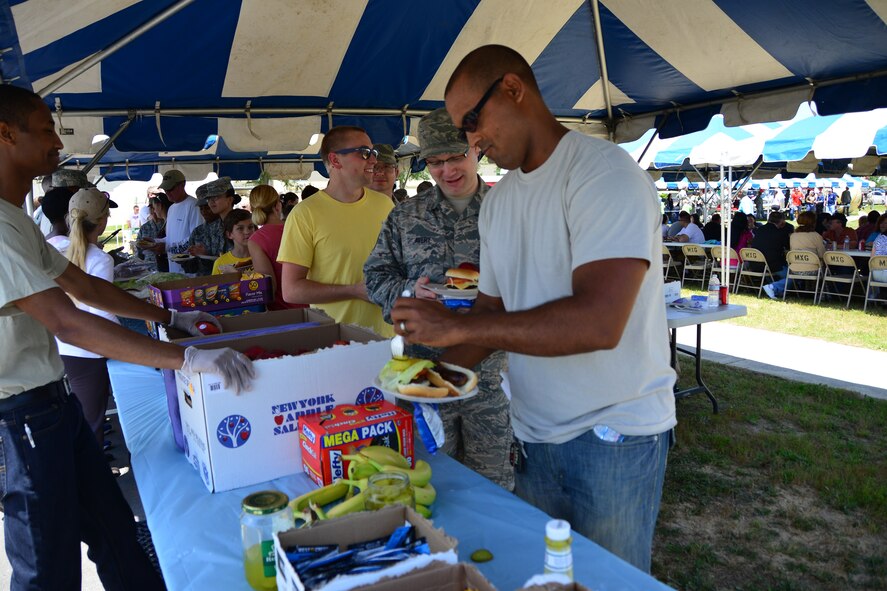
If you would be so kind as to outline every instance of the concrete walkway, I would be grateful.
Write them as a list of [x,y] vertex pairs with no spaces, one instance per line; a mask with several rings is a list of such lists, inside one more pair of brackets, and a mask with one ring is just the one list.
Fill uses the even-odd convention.
[[[856,392],[875,398],[887,399],[887,352],[881,352],[808,338],[717,322],[702,325],[702,337],[703,359],[800,382],[823,384]],[[696,332],[694,327],[678,328],[677,339],[679,344],[695,348]],[[681,364],[682,374],[691,371],[691,363],[684,357]]]

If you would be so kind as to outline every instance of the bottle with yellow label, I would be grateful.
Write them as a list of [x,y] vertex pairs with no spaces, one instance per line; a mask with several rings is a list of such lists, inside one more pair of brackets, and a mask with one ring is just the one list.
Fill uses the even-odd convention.
[[252,588],[258,591],[268,591],[277,589],[274,544],[273,539],[274,533],[294,528],[294,514],[288,506],[288,497],[280,491],[269,490],[257,492],[248,496],[242,501],[241,528],[245,574],[247,581]]
[[571,545],[572,540],[570,523],[564,520],[555,519],[547,522],[545,539],[546,545],[544,568],[544,574],[557,574],[567,577],[571,582],[573,579],[573,563]]

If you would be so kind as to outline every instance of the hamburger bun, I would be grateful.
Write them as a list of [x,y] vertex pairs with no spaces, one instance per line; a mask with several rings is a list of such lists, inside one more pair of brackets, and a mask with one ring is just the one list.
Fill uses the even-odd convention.
[[472,289],[477,287],[479,276],[479,272],[474,270],[462,268],[452,268],[447,270],[445,274],[447,287],[458,289]]

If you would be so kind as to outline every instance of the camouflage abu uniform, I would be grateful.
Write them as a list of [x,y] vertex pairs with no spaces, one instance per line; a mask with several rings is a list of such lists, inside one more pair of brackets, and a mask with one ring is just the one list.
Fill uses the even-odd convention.
[[[234,244],[224,236],[224,231],[221,218],[197,226],[192,232],[188,241],[189,246],[200,244],[205,245],[207,256],[218,256],[232,249]],[[212,261],[201,258],[199,267],[201,275],[209,275],[212,271]]]
[[[382,307],[385,320],[391,322],[390,313],[395,301],[406,287],[411,289],[420,277],[429,277],[433,283],[444,283],[446,270],[465,262],[478,264],[480,245],[477,223],[480,205],[488,186],[480,180],[478,190],[463,213],[459,215],[436,186],[394,207],[383,226],[375,247],[364,266],[365,278],[369,299]],[[500,372],[505,368],[505,354],[501,351],[493,354],[473,369],[478,373],[480,394],[467,401],[441,404],[439,410],[444,423],[446,438],[444,452],[510,491],[514,486],[514,473],[510,458],[513,436],[511,427],[509,402],[501,388]],[[432,359],[437,358],[443,350],[417,345],[408,345],[406,353],[410,356]]]

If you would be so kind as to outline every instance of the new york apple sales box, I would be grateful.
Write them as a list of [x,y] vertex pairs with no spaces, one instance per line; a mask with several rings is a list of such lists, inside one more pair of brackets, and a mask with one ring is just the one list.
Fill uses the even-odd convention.
[[241,352],[257,346],[270,350],[314,351],[310,353],[253,361],[256,376],[250,390],[237,395],[223,387],[220,377],[214,374],[176,372],[176,384],[183,434],[185,453],[210,492],[224,491],[296,473],[303,468],[297,427],[299,417],[331,411],[337,405],[383,402],[383,394],[372,385],[380,369],[390,358],[389,343],[371,331],[348,325],[330,324],[257,336],[235,335],[231,338],[192,345],[201,348],[231,347]]
[[412,417],[409,413],[389,402],[382,400],[363,405],[339,405],[326,412],[299,417],[299,442],[302,449],[302,466],[306,474],[320,486],[331,484],[336,478],[345,478],[349,462],[341,456],[354,454],[362,447],[372,445],[382,445],[398,451],[413,465],[413,438]]

